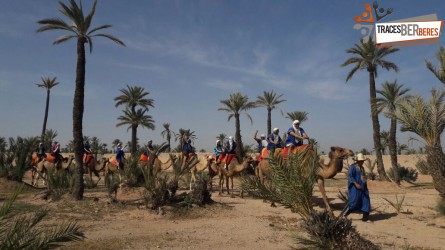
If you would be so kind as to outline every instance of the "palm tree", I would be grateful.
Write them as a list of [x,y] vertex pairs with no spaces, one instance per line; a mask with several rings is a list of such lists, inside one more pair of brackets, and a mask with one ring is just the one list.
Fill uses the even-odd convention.
[[118,96],[113,99],[116,101],[115,106],[116,107],[123,105],[130,108],[132,110],[130,111],[135,111],[136,107],[139,106],[147,110],[148,110],[149,107],[154,107],[154,100],[145,97],[149,95],[149,94],[143,87],[139,87],[137,86],[133,87],[127,85],[127,89],[121,89],[122,95]]
[[[228,120],[229,122],[232,117],[236,118],[235,119],[235,140],[237,145],[236,150],[237,155],[241,157],[244,156],[244,152],[243,147],[241,135],[240,116],[242,112],[256,107],[258,105],[254,102],[249,102],[247,96],[241,94],[241,93],[237,92],[230,95],[229,99],[221,100],[220,101],[224,106],[217,109],[220,111],[225,111],[229,113]],[[253,125],[253,121],[251,117],[248,113],[245,113],[251,122]]]
[[172,151],[171,150],[171,136],[174,135],[173,131],[170,130],[170,124],[168,123],[164,123],[163,125],[164,129],[161,133],[161,134],[164,139],[165,136],[168,144],[168,152]]
[[400,102],[399,107],[392,115],[394,117],[400,122],[402,131],[408,131],[416,134],[425,141],[426,147],[427,160],[429,171],[433,179],[434,188],[440,193],[441,197],[445,197],[445,155],[442,149],[441,140],[441,135],[445,128],[445,90],[438,91],[432,90],[431,96],[430,100],[426,102],[422,97],[415,95]]
[[124,115],[119,116],[117,119],[121,121],[115,125],[118,127],[125,125],[128,125],[127,131],[131,129],[132,130],[131,151],[132,154],[135,154],[137,150],[137,129],[139,126],[153,130],[155,129],[154,121],[151,116],[145,114],[148,110],[140,108],[134,112],[128,108],[122,112],[124,112]]
[[42,77],[42,83],[38,84],[37,82],[36,84],[38,87],[46,89],[47,93],[46,98],[46,102],[44,118],[42,131],[41,134],[41,139],[43,143],[47,123],[49,107],[50,96],[50,92],[52,88],[59,84],[60,83],[55,80],[58,78],[54,77],[55,78],[45,77],[47,78]]
[[257,106],[262,106],[266,107],[267,111],[267,134],[271,134],[272,129],[271,126],[271,113],[273,109],[277,108],[277,105],[281,103],[287,101],[283,99],[279,99],[283,96],[283,94],[279,95],[277,95],[273,90],[269,92],[265,91],[263,92],[263,96],[258,96],[256,102]]
[[366,69],[369,74],[370,100],[372,125],[373,125],[373,138],[376,155],[377,168],[380,178],[383,180],[390,181],[385,172],[381,150],[380,135],[380,125],[378,115],[378,110],[376,104],[376,92],[375,79],[377,76],[377,68],[381,67],[387,70],[393,70],[397,72],[399,71],[398,67],[394,63],[384,60],[385,57],[398,51],[398,48],[390,47],[383,47],[377,48],[372,38],[365,42],[362,38],[359,44],[354,44],[356,46],[345,51],[354,56],[346,60],[341,66],[344,67],[350,65],[355,65],[347,75],[346,82],[350,80],[355,73],[360,70]]
[[227,137],[227,135],[225,133],[221,133],[217,136],[217,140],[218,139],[222,142],[220,143],[224,142],[224,141]]
[[295,111],[293,112],[287,112],[286,114],[286,118],[290,119],[291,121],[298,120],[302,123],[307,120],[308,120],[308,115],[310,114],[304,111]]
[[425,61],[427,67],[444,85],[445,83],[445,50],[442,46],[437,53],[436,56],[436,57],[439,62],[439,69],[436,69],[432,64],[430,61],[426,60]]
[[[384,110],[387,117],[390,117],[389,113],[393,113],[396,109],[397,110],[401,101],[405,98],[404,95],[411,90],[408,88],[404,88],[403,84],[398,84],[396,79],[393,83],[386,82],[382,84],[383,89],[376,91],[381,97],[377,98],[376,101],[377,108],[380,112]],[[389,119],[391,119],[389,135],[387,137],[387,143],[390,155],[391,162],[392,168],[396,183],[400,185],[400,180],[398,172],[397,149],[397,142],[396,138],[397,126],[397,119],[393,117]]]
[[53,146],[53,142],[58,135],[57,131],[50,129],[49,129],[45,132],[43,141],[45,142],[44,145],[44,146],[47,150],[52,148],[51,147]]
[[405,144],[403,144],[397,143],[397,154],[400,155],[402,154],[402,151],[406,150],[404,151],[408,150],[408,146]]
[[186,129],[180,128],[178,133],[176,134],[175,135],[175,141],[179,141],[178,150],[180,152],[181,152],[183,145],[183,138],[187,137],[188,138],[189,138],[193,143],[196,138],[197,140],[197,136],[195,135],[195,131],[191,131],[190,129]]
[[[123,116],[128,118],[132,117],[137,117],[141,115],[144,116],[145,112],[149,110],[149,107],[154,107],[154,99],[145,98],[150,94],[142,87],[137,86],[133,87],[127,85],[127,89],[122,89],[119,91],[123,94],[114,98],[115,102],[116,100],[115,107],[122,105],[126,106],[127,110],[124,111],[125,115]],[[131,152],[133,155],[137,150],[137,140],[136,142],[137,127],[138,127],[136,123],[133,123],[132,131]],[[155,121],[151,120],[152,129],[154,129],[154,122]],[[136,106],[141,106],[139,107],[143,108],[136,111]],[[151,125],[146,128],[151,128]],[[144,114],[140,113],[144,111]],[[152,119],[150,115],[150,119]]]
[[75,0],[70,0],[70,7],[59,1],[61,8],[58,10],[73,23],[67,24],[65,21],[59,18],[53,18],[38,20],[38,24],[43,25],[36,32],[41,32],[49,30],[61,30],[68,31],[69,35],[64,35],[56,39],[52,44],[60,44],[73,38],[77,38],[77,54],[76,77],[76,84],[74,96],[73,115],[73,130],[74,148],[76,163],[76,167],[74,173],[75,177],[74,186],[72,190],[72,194],[74,198],[79,200],[83,198],[84,189],[83,172],[83,165],[82,161],[83,157],[83,122],[84,102],[85,80],[85,67],[86,63],[85,50],[85,43],[88,43],[90,51],[92,54],[93,43],[92,45],[93,38],[98,36],[107,38],[120,45],[126,46],[122,41],[108,34],[100,33],[96,33],[97,31],[109,28],[112,25],[102,25],[94,28],[90,27],[96,9],[97,1],[95,1],[89,14],[84,16],[82,5],[78,6]]
[[389,136],[389,132],[385,130],[382,130],[380,133],[381,142],[382,148],[381,148],[383,156],[384,155],[386,154],[385,151],[386,153],[386,148],[388,145]]

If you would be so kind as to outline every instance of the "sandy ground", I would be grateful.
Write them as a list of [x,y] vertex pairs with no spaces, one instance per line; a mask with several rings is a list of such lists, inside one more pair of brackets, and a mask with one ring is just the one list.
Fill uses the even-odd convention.
[[[27,204],[32,208],[45,207],[51,210],[51,216],[45,220],[45,225],[51,225],[64,220],[76,220],[82,227],[87,237],[84,242],[67,243],[62,249],[234,249],[288,249],[296,246],[292,239],[292,234],[301,233],[298,229],[300,218],[288,209],[281,207],[271,207],[269,203],[248,197],[240,198],[238,194],[235,198],[231,198],[226,194],[220,195],[216,192],[211,193],[214,204],[203,207],[195,207],[187,212],[167,206],[159,213],[146,208],[141,203],[140,189],[123,190],[119,191],[117,198],[125,204],[110,204],[105,190],[101,182],[98,188],[86,190],[84,200],[75,202],[68,195],[57,202],[49,202],[41,199],[39,195],[40,190],[27,189],[20,197],[18,203]],[[432,186],[430,176],[420,175],[415,184],[403,183],[402,188],[387,182],[369,181],[372,210],[369,223],[361,222],[361,214],[352,214],[348,216],[361,235],[385,249],[445,249],[445,217],[440,217],[435,209],[439,197],[438,193]],[[332,180],[327,180],[327,195],[337,216],[345,204],[337,197],[339,190],[346,191],[346,174],[340,173]],[[0,197],[4,197],[14,189],[15,184],[1,180],[0,185]],[[384,198],[394,201],[398,198],[406,196],[400,213],[395,210]],[[324,208],[318,188],[315,186],[314,205],[317,210]],[[402,156],[400,160],[402,165],[411,167],[415,165],[412,160]]]

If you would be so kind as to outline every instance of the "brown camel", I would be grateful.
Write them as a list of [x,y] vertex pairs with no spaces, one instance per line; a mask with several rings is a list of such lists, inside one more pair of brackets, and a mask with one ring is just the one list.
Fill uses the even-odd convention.
[[103,171],[105,168],[106,162],[104,159],[103,162],[98,162],[95,157],[91,157],[93,158],[87,163],[84,163],[84,169],[86,168],[90,177],[91,182],[92,180],[92,176],[93,172],[94,174],[98,179],[97,183],[99,182],[101,178],[99,174],[99,172]]
[[43,180],[43,185],[45,185],[45,181],[48,171],[55,172],[56,172],[61,169],[65,170],[69,168],[71,164],[74,159],[74,155],[70,155],[70,156],[66,158],[66,157],[56,165],[55,163],[51,162],[48,161],[44,159],[36,164],[37,165],[33,166],[32,173],[32,180],[31,184],[37,187],[39,179],[41,175]]
[[207,164],[202,164],[200,160],[198,159],[198,155],[195,153],[190,153],[188,158],[183,157],[183,155],[184,154],[180,153],[180,158],[182,157],[183,160],[182,167],[180,168],[184,169],[186,165],[186,163],[189,164],[191,176],[190,185],[190,191],[192,190],[192,186],[195,182],[196,184],[196,175],[198,171],[201,171],[207,168]]
[[[334,177],[338,173],[342,171],[343,167],[343,160],[348,157],[353,155],[353,152],[351,150],[336,146],[332,146],[329,155],[329,160],[328,164],[324,164],[324,162],[320,160],[318,171],[316,174],[316,181],[317,183],[328,213],[332,216],[334,216],[333,212],[328,202],[325,190],[324,179],[330,179]],[[263,184],[266,176],[271,173],[271,168],[268,159],[264,159],[259,162],[257,169],[257,176]],[[312,150],[311,148],[307,150]]]
[[[253,158],[249,156],[245,157],[244,157],[243,161],[239,164],[236,158],[233,158],[229,164],[226,169],[222,166],[219,167],[220,171],[219,172],[220,180],[219,184],[220,188],[220,194],[223,193],[223,182],[224,176],[226,181],[227,193],[231,195],[232,199],[234,197],[233,190],[234,189],[233,178],[236,174],[237,175],[242,172],[249,167],[249,165],[253,162]],[[231,191],[229,191],[229,178],[231,181]]]

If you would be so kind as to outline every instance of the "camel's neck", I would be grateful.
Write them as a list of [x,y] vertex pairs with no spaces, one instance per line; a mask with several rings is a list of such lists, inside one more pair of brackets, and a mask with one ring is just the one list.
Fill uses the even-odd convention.
[[236,164],[234,170],[236,172],[240,172],[248,168],[249,164],[249,162],[245,161],[240,164]]
[[343,168],[343,159],[339,158],[330,158],[328,164],[321,164],[321,168],[319,170],[318,175],[324,178],[330,178],[334,177],[337,173],[341,172]]

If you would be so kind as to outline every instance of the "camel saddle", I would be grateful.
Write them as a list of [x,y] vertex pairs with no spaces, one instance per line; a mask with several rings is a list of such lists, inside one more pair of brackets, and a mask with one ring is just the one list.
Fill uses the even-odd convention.
[[83,159],[83,163],[86,164],[90,163],[93,158],[94,158],[93,155],[87,154],[89,155],[85,155]]
[[[309,144],[305,144],[295,147],[293,147],[291,151],[293,154],[297,154],[297,153],[305,150],[311,148],[311,145]],[[282,151],[282,157],[283,159],[287,159],[288,155],[289,155],[289,151],[288,147],[285,147]]]
[[47,161],[51,163],[55,163],[56,157],[51,154],[47,154],[46,159],[45,157],[46,161]]
[[141,154],[140,159],[141,162],[148,162],[149,158],[147,155],[143,154]]
[[236,154],[229,154],[224,158],[228,159],[226,161],[227,166],[228,165],[230,164],[232,159],[235,158],[237,159],[238,164],[241,164],[241,162],[239,158]]

